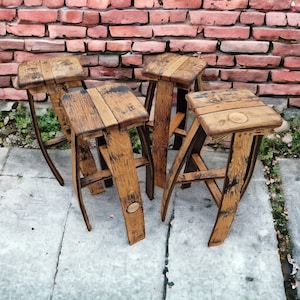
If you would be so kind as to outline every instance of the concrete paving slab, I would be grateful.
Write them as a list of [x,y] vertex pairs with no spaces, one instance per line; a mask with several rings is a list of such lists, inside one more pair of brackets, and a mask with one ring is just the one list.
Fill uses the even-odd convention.
[[[288,224],[293,246],[293,257],[299,267],[300,265],[300,203],[300,199],[299,195],[300,187],[300,159],[279,159],[280,174],[283,179],[283,188],[284,196],[286,203],[287,210],[289,218]],[[298,270],[296,277],[298,287],[297,290],[300,299],[300,275]]]

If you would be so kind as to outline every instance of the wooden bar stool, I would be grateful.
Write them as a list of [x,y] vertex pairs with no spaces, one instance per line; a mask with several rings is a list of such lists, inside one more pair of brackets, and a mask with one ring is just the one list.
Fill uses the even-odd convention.
[[[70,130],[62,109],[60,100],[61,96],[74,88],[84,86],[83,81],[87,76],[82,67],[77,57],[73,56],[64,56],[46,59],[42,59],[27,61],[19,65],[16,84],[19,89],[26,89],[28,97],[34,128],[41,151],[52,172],[60,184],[64,186],[64,181],[62,177],[53,162],[47,151],[48,148],[62,144],[70,140]],[[43,142],[39,128],[36,113],[34,95],[40,93],[46,93],[50,98],[54,111],[58,118],[64,136],[53,139],[46,142]],[[90,151],[88,143],[81,144],[81,169],[84,175],[93,174],[96,170],[96,166]],[[92,194],[98,194],[104,190],[101,181],[89,187]]]
[[[175,134],[174,144],[173,148],[178,150],[182,142],[182,137],[186,135],[185,126],[186,128],[186,118],[187,106],[185,98],[186,93],[192,91],[196,91],[201,89],[201,77],[207,63],[204,60],[193,57],[185,56],[172,53],[165,53],[158,56],[144,67],[142,74],[150,80],[145,103],[146,110],[150,113],[156,88],[156,94],[154,114],[154,121],[148,122],[148,126],[153,127],[152,151],[155,169],[155,184],[160,187],[164,188],[166,177],[168,143],[171,136]],[[171,112],[174,95],[174,88],[177,88],[177,104],[176,115],[171,119]]]
[[[144,107],[126,85],[114,84],[110,84],[99,87],[65,94],[62,98],[62,104],[71,128],[72,165],[74,189],[77,196],[82,214],[88,230],[92,230],[89,220],[83,201],[81,189],[92,183],[112,177],[116,184],[125,221],[128,239],[130,244],[133,244],[140,240],[144,239],[145,235],[143,208],[136,168],[142,166],[146,165],[146,193],[150,199],[154,199],[154,175],[152,157],[148,139],[145,133],[145,124],[148,120],[149,116]],[[81,177],[79,170],[79,145],[84,141],[97,138],[105,138],[105,144],[101,143],[98,149],[105,161],[108,168],[97,172],[89,176]],[[144,155],[135,159],[133,153],[130,137],[128,131],[131,128],[137,128],[140,137]]]
[[[187,94],[188,105],[193,109],[195,118],[169,172],[161,204],[161,220],[165,219],[171,194],[175,184],[183,184],[184,187],[192,182],[204,180],[219,209],[216,221],[208,243],[209,247],[222,244],[228,234],[236,212],[238,204],[250,181],[258,153],[261,137],[269,133],[272,129],[281,126],[282,118],[271,108],[267,106],[248,90],[230,89],[204,92],[198,92]],[[218,140],[229,135],[233,136],[226,169],[208,169],[201,155],[201,150],[207,136],[213,139]],[[214,180],[224,178],[223,189],[222,193]],[[181,175],[180,172],[185,163],[185,170]]]

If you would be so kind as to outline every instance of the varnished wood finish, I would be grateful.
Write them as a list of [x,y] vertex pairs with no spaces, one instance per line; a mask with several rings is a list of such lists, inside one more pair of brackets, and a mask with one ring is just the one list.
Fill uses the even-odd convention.
[[[238,204],[250,181],[257,157],[260,141],[262,136],[269,133],[272,129],[280,126],[282,122],[281,116],[261,101],[251,91],[240,89],[190,93],[186,97],[189,105],[194,111],[195,118],[169,172],[161,204],[161,219],[165,220],[166,215],[172,191],[175,185],[179,183],[186,187],[190,182],[204,180],[219,209],[216,221],[209,240],[208,245],[215,246],[223,243],[229,232],[237,210]],[[224,169],[208,169],[201,155],[201,150],[207,135],[215,139],[228,135],[232,135],[232,140],[227,165]],[[223,191],[221,191],[214,180],[224,178]],[[185,163],[184,173],[180,173]]]
[[[60,123],[65,139],[58,142],[61,143],[64,141],[71,141],[70,129],[61,106],[60,98],[72,88],[82,87],[82,82],[87,76],[77,57],[73,56],[65,56],[46,59],[31,60],[20,64],[18,70],[17,85],[19,88],[27,90],[28,98],[35,131],[40,148],[51,170],[61,185],[63,185],[64,181],[49,155],[46,149],[57,144],[57,140],[44,142],[43,143],[38,125],[35,109],[34,95],[40,93],[44,93],[48,94],[55,112]],[[88,143],[83,140],[80,146],[81,151],[80,156],[80,169],[84,175],[90,175],[97,171]],[[89,186],[89,188],[92,194],[97,194],[104,191],[101,181]]]
[[[92,230],[85,208],[82,196],[81,189],[91,183],[101,180],[105,180],[112,177],[116,185],[124,217],[129,244],[133,244],[145,238],[145,229],[142,200],[137,176],[136,167],[146,166],[146,192],[149,198],[153,200],[154,194],[154,173],[153,164],[149,142],[145,133],[144,127],[149,117],[147,111],[126,85],[115,84],[111,84],[95,88],[69,93],[62,97],[62,104],[69,124],[72,132],[72,153],[73,177],[74,187],[79,203],[80,208],[88,230]],[[78,148],[82,140],[86,141],[93,138],[99,139],[99,137],[105,141],[98,141],[99,151],[99,155],[103,162],[102,167],[107,168],[89,176],[81,178],[78,166],[79,162],[79,153]],[[144,156],[135,159],[133,154],[131,142],[128,129],[136,126],[141,142]]]
[[[152,150],[155,169],[155,184],[160,187],[164,188],[166,178],[167,156],[169,137],[175,134],[173,149],[179,149],[182,142],[182,138],[186,133],[186,115],[187,107],[185,99],[185,95],[187,91],[198,90],[193,87],[201,85],[201,75],[206,66],[206,61],[193,57],[180,55],[172,53],[165,53],[158,56],[153,60],[147,64],[143,70],[143,75],[150,80],[145,103],[146,110],[150,113],[156,88],[156,96],[154,114],[154,123],[148,123],[148,127],[153,124],[153,133]],[[171,111],[174,92],[174,88],[177,88],[177,110],[173,120],[171,122]]]

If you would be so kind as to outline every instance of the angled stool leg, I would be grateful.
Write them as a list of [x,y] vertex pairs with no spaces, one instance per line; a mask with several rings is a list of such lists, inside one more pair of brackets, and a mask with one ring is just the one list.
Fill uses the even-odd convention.
[[104,136],[107,144],[107,149],[111,159],[111,166],[119,196],[125,222],[129,242],[131,245],[145,238],[145,230],[143,210],[142,202],[138,178],[135,166],[130,137],[127,130],[120,130],[116,127],[108,132],[104,132]]

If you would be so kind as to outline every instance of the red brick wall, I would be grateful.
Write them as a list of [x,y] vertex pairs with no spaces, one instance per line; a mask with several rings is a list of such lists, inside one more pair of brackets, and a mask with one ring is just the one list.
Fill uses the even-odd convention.
[[151,56],[167,51],[197,56],[207,60],[208,64],[204,77],[206,89],[238,87],[246,87],[260,96],[290,99],[295,103],[300,100],[300,0],[145,0],[0,0],[0,99],[21,100],[26,98],[24,91],[15,90],[12,83],[17,71],[17,67],[20,62],[38,57],[64,55],[68,53],[81,56],[83,65],[89,70],[89,85],[96,80],[106,81],[115,79],[129,81],[134,88],[143,79],[141,72],[143,65]]

